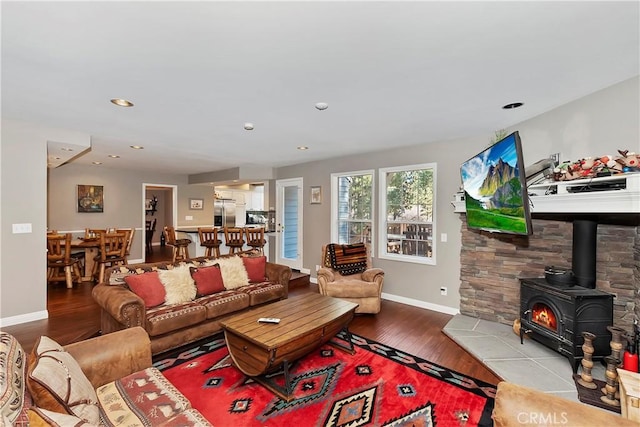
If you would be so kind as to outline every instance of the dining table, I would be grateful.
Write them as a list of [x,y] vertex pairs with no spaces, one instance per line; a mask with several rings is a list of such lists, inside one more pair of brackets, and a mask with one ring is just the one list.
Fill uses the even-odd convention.
[[94,268],[94,258],[98,255],[100,246],[100,238],[78,238],[71,241],[71,249],[83,249],[85,256],[84,269],[82,279],[82,281],[92,281],[93,277],[92,273]]

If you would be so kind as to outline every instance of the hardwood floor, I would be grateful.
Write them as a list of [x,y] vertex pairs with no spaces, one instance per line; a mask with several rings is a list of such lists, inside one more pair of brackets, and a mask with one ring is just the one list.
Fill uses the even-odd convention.
[[[382,311],[376,315],[357,315],[350,325],[350,330],[354,333],[375,340],[459,372],[495,385],[499,382],[499,378],[440,331],[450,319],[450,315],[440,313],[389,301],[382,301]],[[100,310],[91,296],[92,282],[86,282],[68,290],[63,283],[49,285],[48,305],[49,319],[41,320],[2,328],[4,332],[8,332],[17,338],[28,353],[40,335],[46,335],[63,345],[85,339],[97,333],[100,327]],[[317,285],[295,284],[290,291],[291,296],[307,292],[318,292]],[[146,258],[148,262],[158,261],[171,254],[171,248],[154,247],[154,255]]]

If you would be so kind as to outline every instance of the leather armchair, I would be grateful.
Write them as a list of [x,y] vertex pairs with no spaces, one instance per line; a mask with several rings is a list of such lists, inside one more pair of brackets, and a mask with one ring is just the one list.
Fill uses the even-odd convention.
[[343,299],[355,303],[359,305],[355,312],[358,313],[370,313],[374,314],[380,312],[381,302],[381,295],[384,276],[384,271],[379,268],[373,268],[371,262],[370,249],[367,244],[367,267],[364,272],[356,274],[344,275],[328,266],[326,262],[327,256],[327,245],[322,246],[322,260],[321,267],[317,273],[317,278],[320,294],[328,296]]

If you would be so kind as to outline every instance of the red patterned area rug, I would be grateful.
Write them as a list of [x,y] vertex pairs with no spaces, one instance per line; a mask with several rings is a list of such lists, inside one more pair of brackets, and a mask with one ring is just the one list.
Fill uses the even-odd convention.
[[[299,427],[322,426],[439,426],[492,426],[491,416],[496,388],[489,384],[469,377],[374,341],[353,334],[356,352],[353,356],[327,344],[295,363],[290,371],[295,398],[287,403],[242,373],[232,365],[222,333],[184,349],[160,356],[154,364],[191,402],[215,427],[262,426],[295,426]],[[281,371],[269,376],[269,380],[281,386],[284,381]]]

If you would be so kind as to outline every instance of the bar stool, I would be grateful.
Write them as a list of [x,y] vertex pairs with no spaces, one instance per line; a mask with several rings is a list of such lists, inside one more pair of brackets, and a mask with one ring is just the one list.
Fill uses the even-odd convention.
[[185,238],[181,239],[177,239],[175,229],[173,226],[164,226],[164,232],[165,236],[167,245],[172,246],[173,250],[172,262],[183,261],[189,259],[188,245],[192,243],[191,239]]
[[264,248],[266,241],[264,238],[264,227],[260,227],[250,228],[245,228],[247,241],[247,245],[254,249],[258,249],[263,256],[264,254]]
[[243,234],[244,234],[243,228],[233,227],[224,227],[225,243],[228,248],[229,246],[229,254],[233,254],[236,253],[236,249],[241,252],[244,244]]
[[207,257],[213,256],[220,257],[220,249],[221,242],[217,236],[217,229],[213,228],[198,228],[198,232],[201,246],[206,248],[205,255]]

